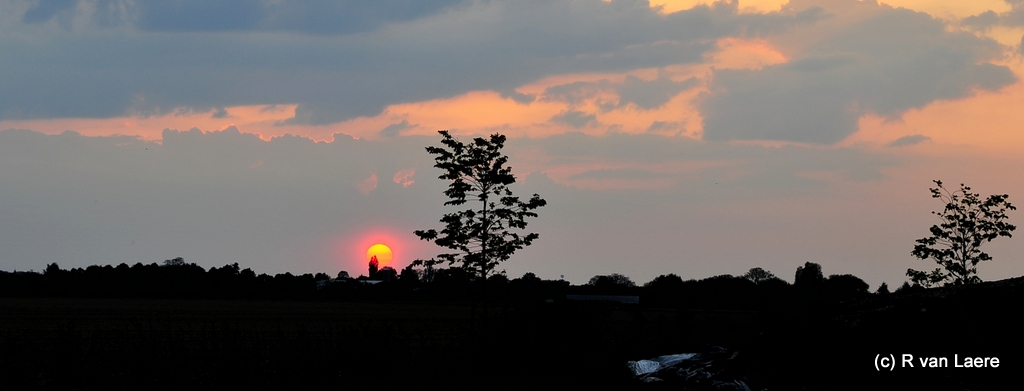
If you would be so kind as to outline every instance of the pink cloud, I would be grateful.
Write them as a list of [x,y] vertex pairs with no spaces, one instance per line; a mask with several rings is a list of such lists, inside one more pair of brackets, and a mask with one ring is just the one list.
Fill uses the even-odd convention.
[[415,182],[412,178],[415,173],[415,169],[408,169],[399,171],[394,175],[393,180],[396,184],[399,184],[403,186],[403,188],[407,188]]

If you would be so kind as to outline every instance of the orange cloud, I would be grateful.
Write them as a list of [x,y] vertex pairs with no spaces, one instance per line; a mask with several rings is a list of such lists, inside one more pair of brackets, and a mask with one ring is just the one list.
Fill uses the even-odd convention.
[[743,69],[760,69],[765,66],[785,63],[790,60],[770,42],[762,39],[722,38],[717,43],[717,50],[711,54],[708,65],[718,68]]
[[217,110],[204,112],[180,111],[144,117],[130,116],[101,119],[93,118],[71,118],[28,120],[0,120],[0,129],[17,128],[29,129],[48,134],[59,134],[67,130],[72,130],[87,136],[101,136],[122,135],[137,136],[147,140],[160,140],[163,129],[187,130],[193,128],[208,130],[222,130],[234,125],[248,133],[258,134],[265,140],[286,134],[319,135],[318,140],[329,140],[333,134],[329,131],[316,131],[307,126],[276,126],[276,123],[293,116],[296,105],[255,105],[224,108],[223,115],[216,116]]
[[[1020,81],[997,92],[980,92],[976,95],[967,99],[948,101],[938,101],[920,109],[908,111],[900,120],[888,121],[880,116],[872,115],[863,116],[859,122],[859,130],[845,140],[839,145],[850,145],[865,144],[879,146],[888,144],[902,137],[920,135],[927,137],[935,144],[972,146],[981,148],[992,153],[997,153],[1009,156],[1019,155],[1024,143],[1024,132],[1019,124],[1024,123],[1024,111],[1019,109],[1024,106],[1024,83]],[[1017,75],[1021,78],[1021,73],[1018,69]]]
[[[206,112],[182,111],[156,116],[101,119],[76,118],[43,120],[0,121],[0,128],[26,128],[49,134],[59,134],[66,130],[73,130],[87,136],[130,135],[149,140],[159,140],[164,129],[187,129],[222,130],[234,125],[242,132],[256,134],[265,140],[288,134],[306,137],[319,141],[331,141],[336,133],[369,139],[388,137],[380,131],[396,124],[409,124],[400,131],[402,135],[434,135],[438,129],[449,129],[460,135],[480,135],[500,132],[513,137],[542,137],[574,130],[597,136],[610,132],[633,133],[652,133],[700,138],[702,117],[692,104],[704,89],[703,84],[713,68],[758,68],[787,61],[786,57],[767,41],[728,38],[718,41],[718,50],[708,55],[705,63],[675,65],[662,68],[646,68],[617,73],[586,73],[553,75],[520,86],[515,92],[535,100],[516,100],[493,91],[475,91],[449,98],[390,105],[381,114],[371,117],[360,117],[327,126],[283,125],[285,120],[294,116],[296,105],[255,105],[230,107]],[[614,87],[626,82],[628,77],[646,83],[667,78],[677,84],[695,78],[700,84],[686,88],[659,107],[640,108],[630,104],[620,104],[621,99]],[[579,82],[605,84],[577,102],[566,102],[545,98],[545,92],[550,88]],[[556,120],[567,114],[593,119],[585,123]]]
[[[650,0],[650,5],[652,8],[657,7],[662,7],[662,13],[666,14],[684,10],[690,9],[698,5],[709,5],[716,1],[713,0]],[[740,11],[746,13],[764,13],[774,11],[778,11],[782,5],[786,4],[790,0],[745,0],[739,2]]]

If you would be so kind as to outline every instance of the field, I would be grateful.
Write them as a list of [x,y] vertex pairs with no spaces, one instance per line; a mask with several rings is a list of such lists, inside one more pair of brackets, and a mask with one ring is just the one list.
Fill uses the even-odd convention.
[[0,299],[0,365],[5,373],[2,381],[47,389],[64,389],[85,386],[131,388],[138,386],[235,385],[291,386],[295,385],[471,383],[483,379],[508,383],[529,383],[551,378],[569,380],[576,376],[611,375],[601,380],[626,380],[622,355],[653,335],[651,330],[628,330],[636,322],[637,310],[584,308],[569,316],[555,316],[540,309],[529,316],[513,315],[498,307],[486,320],[472,318],[472,306],[419,303],[335,303],[256,301],[84,299],[44,298],[40,299]]
[[[516,388],[556,384],[568,386],[598,385],[631,388],[667,388],[671,383],[640,383],[626,369],[625,362],[668,354],[705,351],[716,345],[735,353],[725,369],[755,389],[847,389],[851,387],[925,386],[934,389],[999,389],[1021,366],[1014,349],[1020,345],[1008,315],[999,305],[977,307],[965,322],[948,322],[966,304],[932,307],[932,314],[901,310],[908,302],[852,304],[839,313],[769,312],[668,309],[609,303],[538,303],[527,305],[493,305],[487,318],[469,304],[381,302],[350,302],[33,298],[0,298],[0,388],[35,389],[117,389],[245,386],[263,388],[374,386],[387,387],[436,385]],[[872,359],[880,353],[929,355],[1002,355],[1002,367],[970,371],[946,369],[876,373]],[[939,321],[972,337],[950,345],[928,340],[942,334],[925,327]],[[987,333],[974,333],[962,328],[973,323]]]

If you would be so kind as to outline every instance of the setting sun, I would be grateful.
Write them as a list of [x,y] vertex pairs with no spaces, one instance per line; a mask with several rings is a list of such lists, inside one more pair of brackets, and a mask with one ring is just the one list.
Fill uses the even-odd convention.
[[366,253],[366,259],[368,263],[372,257],[376,256],[378,263],[379,267],[383,268],[384,266],[388,266],[391,262],[393,258],[393,253],[390,247],[386,245],[382,244],[375,244],[370,246]]

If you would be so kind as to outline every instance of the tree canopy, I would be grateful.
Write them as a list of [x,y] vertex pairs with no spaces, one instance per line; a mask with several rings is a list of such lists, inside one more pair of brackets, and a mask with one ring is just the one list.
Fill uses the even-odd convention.
[[932,259],[940,266],[929,273],[909,268],[907,274],[915,284],[927,287],[938,284],[951,285],[973,284],[982,281],[977,275],[977,263],[993,259],[990,255],[980,250],[981,245],[1000,236],[1012,237],[1011,233],[1016,227],[1007,222],[1007,211],[1017,209],[1007,201],[1008,195],[991,195],[982,201],[979,193],[972,193],[970,187],[961,184],[960,189],[952,192],[944,188],[941,181],[935,179],[936,188],[930,188],[932,198],[940,199],[945,205],[943,210],[931,212],[940,218],[940,223],[930,227],[930,236],[917,240],[911,255],[923,260]]
[[422,240],[427,240],[452,251],[428,260],[418,259],[413,263],[430,267],[442,263],[461,268],[483,281],[493,272],[498,264],[510,258],[513,253],[529,245],[540,236],[536,233],[521,233],[527,226],[527,218],[538,217],[534,210],[546,205],[546,201],[536,194],[526,201],[519,200],[508,187],[517,181],[510,168],[506,164],[509,158],[501,153],[506,137],[496,133],[487,138],[478,137],[468,144],[455,139],[447,130],[441,130],[443,147],[427,146],[426,151],[435,156],[435,167],[444,171],[438,178],[450,182],[444,194],[449,199],[443,205],[459,207],[473,202],[465,209],[445,214],[440,221],[445,226],[440,232],[435,229],[413,231]]

